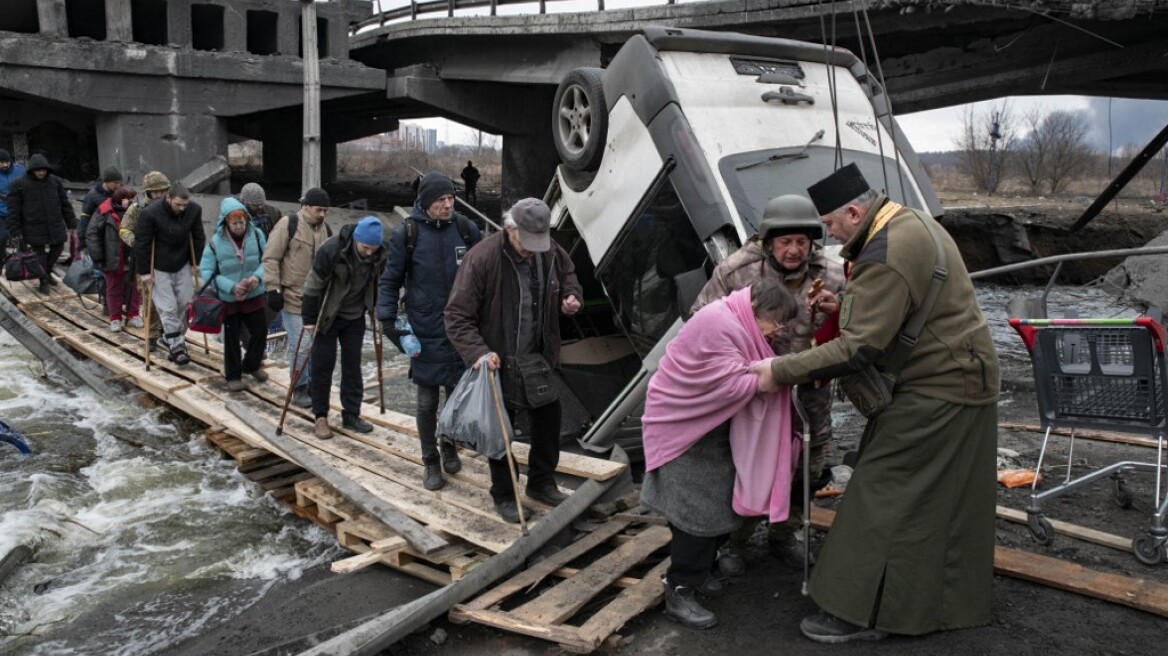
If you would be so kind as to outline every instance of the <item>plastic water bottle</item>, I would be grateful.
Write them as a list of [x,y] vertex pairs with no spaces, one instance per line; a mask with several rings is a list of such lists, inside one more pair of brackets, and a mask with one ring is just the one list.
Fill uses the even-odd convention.
[[413,333],[412,328],[405,316],[399,316],[395,322],[395,328],[401,336],[401,344],[403,349],[408,357],[413,358],[417,357],[421,351],[421,345],[419,340]]

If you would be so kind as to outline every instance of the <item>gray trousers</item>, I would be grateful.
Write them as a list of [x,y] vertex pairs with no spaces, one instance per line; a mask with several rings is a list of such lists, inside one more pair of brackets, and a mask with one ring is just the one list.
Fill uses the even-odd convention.
[[190,265],[186,265],[177,272],[171,273],[155,270],[152,294],[153,302],[163,329],[163,342],[169,348],[183,345],[187,326],[187,307],[193,297],[193,283]]

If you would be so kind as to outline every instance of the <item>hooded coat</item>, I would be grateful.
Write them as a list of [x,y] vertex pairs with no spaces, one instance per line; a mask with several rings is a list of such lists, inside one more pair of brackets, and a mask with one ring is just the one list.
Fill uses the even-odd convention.
[[130,263],[131,251],[123,244],[118,235],[122,220],[126,210],[120,207],[115,207],[112,199],[106,199],[98,207],[88,225],[85,237],[88,252],[96,267],[105,272],[114,273],[124,273]]
[[83,198],[81,212],[78,222],[79,233],[82,237],[80,247],[84,251],[87,247],[88,224],[95,218],[103,203],[112,197],[112,193],[105,188],[105,182],[99,179],[88,191]]
[[13,182],[26,174],[26,168],[16,162],[12,162],[10,168],[6,171],[0,171],[0,221],[6,220],[7,215],[7,198]]
[[[353,233],[357,224],[352,224],[343,227],[338,234],[328,239],[315,254],[313,264],[304,283],[302,299],[302,316],[305,327],[315,325],[317,335],[327,333],[340,312],[343,299],[349,290],[352,271],[358,263],[353,243]],[[364,312],[372,311],[375,306],[377,287],[375,282],[380,275],[386,259],[386,250],[383,245],[372,255],[370,284],[366,286],[363,302]]]
[[[52,169],[44,155],[38,153],[29,158],[27,175],[13,181],[8,197],[8,210],[7,225],[10,235],[20,234],[24,242],[33,245],[64,244],[68,238],[68,230],[77,228],[77,220],[62,181],[52,173]],[[37,179],[32,171],[45,168],[50,173],[42,180]]]
[[470,228],[471,245],[477,244],[482,238],[478,227],[456,214],[448,222],[431,219],[419,203],[415,203],[412,214],[405,220],[415,222],[416,240],[407,280],[407,256],[405,223],[398,226],[389,239],[387,263],[380,279],[377,312],[379,321],[392,323],[397,319],[401,289],[405,288],[404,308],[413,331],[422,346],[420,354],[411,360],[410,377],[415,384],[429,386],[455,386],[465,369],[464,362],[446,335],[445,310],[459,267],[469,248],[459,231],[458,221],[466,221]]
[[242,244],[238,245],[228,231],[226,219],[231,212],[237,210],[247,211],[243,204],[236,199],[228,197],[222,200],[220,214],[214,231],[208,240],[200,261],[200,275],[205,284],[211,280],[219,299],[225,302],[237,302],[233,292],[236,285],[247,277],[256,276],[260,283],[245,296],[244,301],[264,295],[266,291],[263,281],[264,272],[262,259],[266,242],[264,235],[253,223],[249,213],[247,228],[243,236]]

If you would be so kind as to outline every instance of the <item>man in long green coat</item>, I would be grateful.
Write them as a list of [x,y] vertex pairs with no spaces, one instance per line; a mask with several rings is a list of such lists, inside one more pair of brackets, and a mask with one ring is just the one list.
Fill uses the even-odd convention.
[[[887,633],[917,635],[938,630],[978,626],[990,623],[993,551],[995,535],[995,479],[999,366],[987,325],[957,246],[945,231],[932,222],[946,257],[948,274],[917,341],[895,381],[890,405],[867,421],[852,479],[810,579],[810,594],[823,611],[802,620],[801,631],[810,639],[827,644],[879,639]],[[807,190],[830,234],[844,243],[841,253],[852,268],[840,302],[840,338],[798,354],[776,358],[755,367],[765,384],[798,384],[847,376],[869,366],[886,367],[902,326],[928,293],[936,264],[936,246],[925,223],[934,219],[873,192],[856,165],[851,163]]]

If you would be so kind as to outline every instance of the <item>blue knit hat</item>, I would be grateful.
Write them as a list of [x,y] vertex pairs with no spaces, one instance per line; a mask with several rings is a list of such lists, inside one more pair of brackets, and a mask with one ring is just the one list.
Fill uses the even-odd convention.
[[353,239],[357,242],[363,244],[380,246],[383,241],[383,226],[380,219],[371,215],[361,218],[353,232]]

